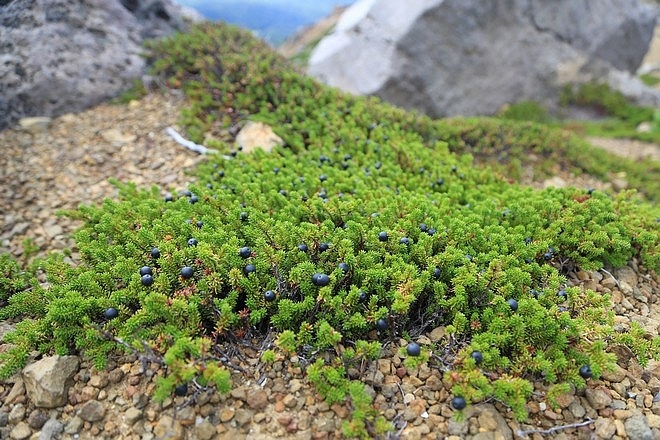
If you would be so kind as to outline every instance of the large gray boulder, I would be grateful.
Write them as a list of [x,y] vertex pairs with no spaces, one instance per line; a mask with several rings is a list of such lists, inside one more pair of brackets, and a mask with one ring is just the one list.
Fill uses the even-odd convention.
[[433,116],[491,114],[507,104],[530,99],[550,104],[565,84],[601,79],[629,92],[646,104],[658,104],[660,97],[631,76],[643,59],[653,35],[657,12],[656,6],[635,0],[359,0],[343,14],[334,31],[320,42],[311,55],[308,72],[325,83],[356,94],[375,95],[400,106],[417,109]]
[[183,29],[197,16],[167,0],[0,0],[0,130],[12,124],[24,116],[56,116],[62,113],[80,111],[115,96],[130,87],[134,79],[144,75],[145,61],[140,55],[143,41],[148,38],[161,37]]

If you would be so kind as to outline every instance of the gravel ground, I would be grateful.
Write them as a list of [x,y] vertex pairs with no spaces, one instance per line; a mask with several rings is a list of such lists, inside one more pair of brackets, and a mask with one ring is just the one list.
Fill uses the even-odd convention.
[[[259,354],[271,344],[270,339],[246,341],[225,347],[229,366],[233,368],[234,389],[226,396],[191,387],[187,395],[158,404],[149,399],[156,378],[164,372],[158,363],[144,362],[132,355],[121,355],[111,360],[108,370],[97,371],[82,357],[65,405],[54,409],[37,408],[28,397],[20,374],[0,385],[0,439],[191,439],[240,438],[261,439],[280,438],[321,439],[340,438],[341,421],[349,416],[349,407],[339,404],[328,407],[313,390],[302,372],[305,358],[280,359],[270,367],[259,363]],[[185,173],[203,158],[177,145],[163,130],[176,122],[183,100],[175,95],[153,95],[125,106],[103,105],[85,112],[54,119],[47,129],[34,133],[18,130],[0,131],[0,184],[3,188],[0,233],[0,250],[24,259],[31,253],[22,245],[27,238],[43,253],[72,246],[67,236],[78,224],[55,215],[56,211],[115,196],[116,190],[106,182],[109,177],[135,181],[140,186],[158,185],[162,188],[183,188],[191,179]],[[617,350],[618,369],[597,381],[591,380],[587,389],[560,396],[560,409],[550,409],[543,384],[536,384],[527,423],[517,423],[509,410],[494,400],[470,406],[462,423],[453,420],[449,392],[436,365],[431,363],[413,371],[406,370],[396,352],[405,341],[390,341],[382,359],[369,365],[364,372],[348,371],[355,377],[360,376],[371,387],[376,406],[397,428],[388,438],[511,439],[515,438],[660,439],[660,363],[652,362],[645,369],[639,366],[624,349]],[[634,262],[617,271],[573,272],[569,283],[612,295],[618,327],[626,328],[635,320],[654,336],[660,328],[660,278]],[[442,326],[421,337],[419,342],[436,346],[440,356],[448,345]],[[554,182],[584,186],[588,181],[559,174]],[[0,321],[0,335],[12,325]],[[539,187],[553,182],[536,182]]]

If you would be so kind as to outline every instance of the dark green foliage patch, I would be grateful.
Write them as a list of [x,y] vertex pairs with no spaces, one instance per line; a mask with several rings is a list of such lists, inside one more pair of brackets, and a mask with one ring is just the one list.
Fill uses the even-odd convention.
[[[198,183],[166,200],[161,189],[142,190],[119,182],[120,198],[69,213],[85,223],[75,236],[84,263],[73,269],[55,254],[40,264],[50,284],[48,289],[22,276],[13,262],[2,259],[0,318],[24,318],[17,331],[6,337],[15,347],[0,356],[0,372],[4,378],[20,367],[30,349],[59,353],[86,352],[102,366],[116,345],[162,355],[170,373],[160,381],[156,393],[161,399],[191,379],[227,391],[231,379],[215,349],[218,343],[278,331],[276,349],[286,352],[335,352],[334,362],[318,357],[309,368],[310,379],[330,402],[350,398],[357,413],[344,428],[347,435],[362,436],[385,429],[359,382],[347,380],[347,367],[379,357],[382,346],[396,336],[415,337],[442,324],[453,337],[434,346],[423,346],[405,361],[411,368],[425,361],[445,371],[455,393],[470,402],[494,397],[511,406],[519,418],[524,418],[532,380],[585,385],[578,368],[589,364],[595,378],[614,361],[606,342],[620,341],[634,348],[642,360],[658,356],[658,342],[614,334],[609,297],[566,287],[562,271],[575,265],[588,269],[622,265],[638,254],[649,268],[658,269],[657,210],[630,193],[614,198],[604,193],[575,189],[537,191],[519,186],[487,168],[475,166],[471,156],[451,152],[459,149],[450,135],[444,143],[428,120],[370,99],[348,97],[297,74],[265,46],[243,32],[223,26],[202,25],[188,35],[177,36],[152,47],[156,72],[189,95],[192,105],[182,118],[191,136],[199,142],[205,133],[249,117],[269,121],[288,144],[273,151],[212,157],[197,170]],[[456,358],[443,360],[432,354],[455,342]],[[148,265],[152,276],[146,284],[139,270]],[[471,353],[481,352],[479,367]],[[218,141],[227,153],[233,148]],[[516,311],[507,302],[516,299]],[[263,355],[272,362],[273,351]]]

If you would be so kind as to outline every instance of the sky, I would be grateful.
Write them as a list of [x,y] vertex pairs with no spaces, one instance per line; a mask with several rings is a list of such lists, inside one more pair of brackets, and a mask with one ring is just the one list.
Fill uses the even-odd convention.
[[221,20],[253,30],[260,36],[273,44],[278,44],[304,26],[311,24],[329,14],[335,5],[346,5],[354,2],[356,0],[173,0],[177,3],[194,8],[207,18],[214,20]]

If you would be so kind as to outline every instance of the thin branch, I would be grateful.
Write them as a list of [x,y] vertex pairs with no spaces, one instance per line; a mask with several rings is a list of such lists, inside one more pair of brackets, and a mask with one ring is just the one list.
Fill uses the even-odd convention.
[[552,434],[561,430],[568,429],[583,427],[595,422],[594,420],[590,418],[582,422],[575,423],[553,427],[545,430],[541,429],[523,430],[517,430],[517,436],[524,437],[530,434],[537,434],[547,435]]
[[178,132],[171,127],[167,127],[166,132],[178,143],[188,149],[192,151],[196,152],[200,154],[217,153],[217,150],[212,150],[188,140],[184,139]]
[[601,270],[609,275],[615,282],[617,287],[620,287],[620,283],[619,282],[610,272],[603,268],[601,268]]

